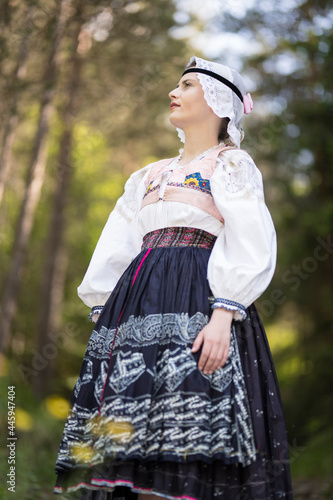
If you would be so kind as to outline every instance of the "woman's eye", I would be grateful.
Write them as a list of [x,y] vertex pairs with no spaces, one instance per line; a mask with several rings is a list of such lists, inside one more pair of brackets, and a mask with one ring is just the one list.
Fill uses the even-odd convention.
[[184,85],[186,87],[190,87],[191,85],[191,83],[185,82]]

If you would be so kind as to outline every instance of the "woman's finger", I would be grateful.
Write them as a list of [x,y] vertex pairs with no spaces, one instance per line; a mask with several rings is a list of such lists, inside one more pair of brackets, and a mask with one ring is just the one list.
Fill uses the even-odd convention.
[[217,366],[219,360],[217,351],[218,347],[217,346],[213,344],[208,357],[205,364],[204,368],[204,372],[205,374],[209,374],[214,371],[214,366]]
[[203,348],[199,359],[198,365],[198,369],[204,371],[207,360],[209,357],[211,350],[211,345],[210,345],[206,342],[208,341],[204,342]]
[[225,364],[228,358],[229,354],[230,346],[230,341],[224,348],[223,354],[221,359],[221,363],[219,364],[219,368],[222,368]]
[[201,330],[194,341],[191,350],[191,352],[197,352],[200,348],[202,344],[204,337],[204,335],[203,330]]
[[206,364],[205,369],[208,373],[208,374],[212,374],[219,366],[221,364],[224,352],[224,347],[220,346],[217,351],[215,355],[214,352],[214,348],[212,349],[211,354],[212,354],[209,359]]

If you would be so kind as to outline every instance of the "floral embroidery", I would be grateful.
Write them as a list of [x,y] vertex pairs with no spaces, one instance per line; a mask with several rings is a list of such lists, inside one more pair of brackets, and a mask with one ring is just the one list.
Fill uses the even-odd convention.
[[[205,179],[201,176],[200,172],[195,172],[190,174],[186,176],[184,182],[169,182],[166,186],[171,186],[185,188],[191,188],[209,195],[211,195],[210,184],[209,179]],[[147,187],[144,197],[151,193],[160,187],[159,183],[153,187],[154,180],[149,183]]]
[[207,179],[203,179],[199,171],[186,176],[185,179],[184,184],[188,187],[196,189],[196,188],[200,188],[200,190],[207,193],[208,194],[210,194],[210,181]]

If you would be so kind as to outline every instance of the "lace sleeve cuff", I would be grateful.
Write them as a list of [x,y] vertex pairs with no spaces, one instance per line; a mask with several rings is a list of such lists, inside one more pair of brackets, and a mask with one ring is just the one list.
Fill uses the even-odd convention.
[[223,308],[230,311],[234,311],[234,319],[237,321],[242,321],[246,319],[247,315],[245,307],[241,304],[231,300],[219,298],[215,298],[213,303],[211,307],[213,309],[219,308]]
[[91,310],[90,314],[89,315],[89,320],[95,323],[97,319],[96,320],[96,316],[99,316],[102,311],[104,306],[94,306]]

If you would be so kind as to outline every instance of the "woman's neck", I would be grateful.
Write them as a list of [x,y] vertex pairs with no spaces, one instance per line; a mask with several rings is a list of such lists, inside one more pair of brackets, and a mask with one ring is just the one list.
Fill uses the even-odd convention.
[[184,148],[179,161],[178,163],[181,165],[185,165],[192,161],[203,153],[207,152],[213,149],[219,145],[218,141],[213,141],[215,142],[200,143],[199,145],[188,145],[187,142],[184,144]]
[[218,138],[211,134],[204,135],[193,134],[186,132],[186,140],[184,146],[183,152],[179,161],[180,164],[187,164],[198,156],[202,153],[207,151],[211,149],[219,144]]

